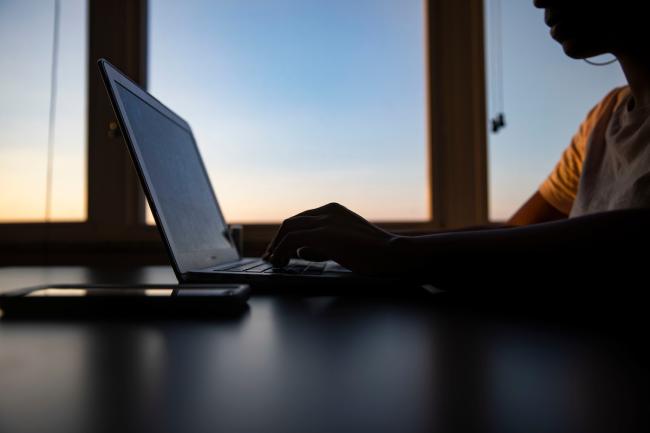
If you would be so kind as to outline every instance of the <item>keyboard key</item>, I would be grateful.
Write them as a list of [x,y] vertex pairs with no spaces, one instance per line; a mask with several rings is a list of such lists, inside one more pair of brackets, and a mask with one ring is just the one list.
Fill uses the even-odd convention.
[[325,264],[323,263],[311,263],[304,272],[315,273],[322,273],[325,269]]
[[248,272],[253,272],[262,273],[271,268],[274,267],[270,264],[264,262],[260,264],[251,268],[246,269],[245,271]]
[[230,268],[224,269],[224,271],[229,272],[243,272],[256,267],[263,264],[266,264],[266,262],[260,261],[252,261],[254,262],[249,262],[235,266]]
[[327,264],[319,262],[311,262],[299,259],[292,259],[287,266],[278,268],[267,262],[262,260],[255,260],[237,264],[233,266],[219,270],[223,272],[240,272],[263,273],[299,274],[316,275],[323,273]]

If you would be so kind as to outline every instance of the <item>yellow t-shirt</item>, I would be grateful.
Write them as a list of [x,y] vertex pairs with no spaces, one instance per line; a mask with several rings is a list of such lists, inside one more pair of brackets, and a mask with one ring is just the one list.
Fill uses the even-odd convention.
[[[554,169],[545,181],[539,186],[539,191],[546,201],[554,207],[565,214],[575,216],[576,212],[572,210],[578,196],[581,178],[584,174],[584,169],[585,160],[590,149],[599,151],[607,146],[607,133],[608,127],[614,115],[618,112],[626,110],[624,106],[630,95],[630,87],[624,86],[613,90],[599,103],[590,111]],[[597,169],[590,172],[589,176],[600,176]],[[608,209],[597,209],[601,211]],[[583,214],[587,212],[579,212]]]

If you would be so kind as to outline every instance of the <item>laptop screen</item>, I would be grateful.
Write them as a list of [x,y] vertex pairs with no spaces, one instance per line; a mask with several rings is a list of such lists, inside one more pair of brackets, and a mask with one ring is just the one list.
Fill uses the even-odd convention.
[[238,258],[227,237],[226,225],[214,195],[191,131],[135,94],[117,81],[114,86],[122,106],[122,114],[130,129],[130,137],[153,200],[152,206],[157,213],[177,263],[183,256],[190,259],[178,264],[182,272],[189,271],[188,267],[202,267]]

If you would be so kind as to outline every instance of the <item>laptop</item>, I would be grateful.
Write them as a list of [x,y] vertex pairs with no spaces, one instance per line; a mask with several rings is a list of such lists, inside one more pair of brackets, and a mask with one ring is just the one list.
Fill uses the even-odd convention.
[[231,237],[198,149],[189,124],[104,59],[99,59],[98,64],[116,116],[177,278],[181,283],[194,282],[245,282],[255,286],[267,284],[276,285],[376,284],[387,280],[356,275],[334,262],[311,262],[293,259],[284,268],[276,268],[259,258],[241,257]]

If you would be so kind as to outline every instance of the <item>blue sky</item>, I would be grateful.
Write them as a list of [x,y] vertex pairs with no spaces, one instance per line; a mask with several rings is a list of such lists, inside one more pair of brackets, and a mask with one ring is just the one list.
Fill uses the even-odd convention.
[[187,2],[156,0],[151,1],[150,90],[191,122],[226,217],[238,221],[278,221],[299,211],[337,200],[372,219],[423,219],[427,217],[425,156],[423,27],[420,1],[368,0],[318,0]]
[[[234,221],[277,221],[303,209],[336,200],[373,220],[415,220],[427,218],[424,40],[421,0],[187,0],[150,0],[150,91],[191,122],[226,217]],[[507,129],[490,137],[490,215],[496,219],[505,218],[532,193],[552,168],[590,107],[612,87],[624,82],[618,66],[598,68],[566,58],[543,24],[542,12],[532,7],[532,0],[501,0],[503,13],[504,86]],[[0,41],[14,48],[0,60],[0,182],[11,187],[0,189],[0,220],[40,220],[43,214],[53,0],[0,0]],[[54,219],[63,221],[85,218],[85,1],[62,0],[62,33],[54,181]]]

